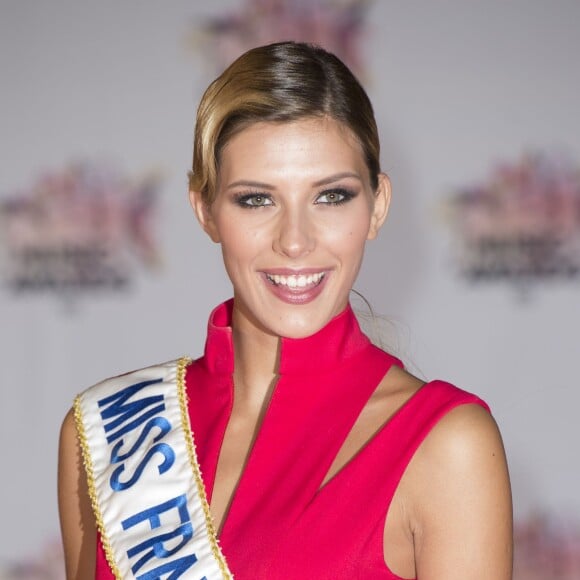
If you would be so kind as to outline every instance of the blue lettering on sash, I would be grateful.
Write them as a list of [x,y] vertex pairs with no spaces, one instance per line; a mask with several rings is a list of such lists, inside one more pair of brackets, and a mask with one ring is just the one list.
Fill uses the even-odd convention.
[[[186,556],[162,565],[147,573],[137,576],[137,580],[162,580],[162,575],[163,575],[169,572],[173,572],[166,580],[173,580],[178,578],[192,566],[198,560],[194,554],[189,556]],[[205,576],[199,580],[208,580]]]
[[110,486],[115,491],[120,491],[132,487],[139,479],[146,466],[156,453],[160,453],[163,457],[163,461],[158,467],[158,471],[160,475],[168,471],[175,461],[175,454],[171,446],[165,443],[157,443],[150,448],[138,465],[132,477],[127,481],[121,481],[120,478],[125,469],[124,463],[113,471],[110,480]]
[[[165,418],[158,415],[166,409],[163,394],[144,397],[136,400],[129,400],[135,395],[148,386],[161,383],[164,379],[155,379],[136,383],[98,401],[108,444],[116,442],[111,451],[110,464],[121,464],[112,472],[109,482],[110,487],[115,491],[120,491],[130,488],[138,481],[146,467],[156,455],[160,456],[157,468],[160,475],[168,471],[175,462],[175,452],[169,444],[160,441],[165,435],[171,431],[171,423]],[[153,429],[159,430],[131,475],[125,473],[126,467],[122,462],[135,454],[143,445]],[[136,440],[127,450],[123,449],[124,441],[123,436],[142,426],[141,430]]]
[[155,428],[159,428],[159,433],[153,438],[153,442],[156,443],[171,431],[171,425],[168,420],[163,417],[155,417],[150,419],[141,432],[138,438],[130,449],[122,453],[121,450],[123,443],[122,439],[115,444],[111,451],[110,463],[118,463],[123,461],[132,456],[144,442],[148,434]]
[[[104,423],[107,436],[107,442],[111,443],[129,431],[138,426],[151,417],[165,410],[164,397],[160,395],[150,396],[136,401],[128,402],[126,401],[142,389],[154,384],[160,383],[164,379],[156,379],[138,383],[127,387],[97,402],[100,408],[105,407],[100,413]],[[126,422],[152,405],[156,405],[129,423]],[[120,427],[116,432],[109,433],[118,427]]]
[[[140,554],[140,558],[132,565],[132,571],[135,575],[143,566],[153,558],[165,559],[175,554],[180,550],[191,540],[194,532],[187,506],[187,497],[183,494],[165,502],[142,511],[124,520],[121,527],[125,530],[144,522],[148,522],[150,529],[153,530],[162,527],[161,515],[166,514],[165,519],[175,519],[176,511],[178,516],[178,522],[175,523],[176,527],[171,531],[159,534],[144,541],[131,548],[126,553],[131,560]],[[153,580],[160,579],[164,574],[171,573],[167,580],[176,579],[193,566],[197,561],[195,554],[190,554],[162,564],[154,569],[137,577],[140,580]],[[176,538],[180,538],[179,542],[171,548],[166,547],[165,542],[174,543]]]

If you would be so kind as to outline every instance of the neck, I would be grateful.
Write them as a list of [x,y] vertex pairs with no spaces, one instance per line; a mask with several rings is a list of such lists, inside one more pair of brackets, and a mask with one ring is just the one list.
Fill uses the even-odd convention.
[[260,405],[266,400],[277,377],[277,372],[279,361],[280,338],[262,331],[248,324],[246,320],[241,320],[234,309],[233,320],[234,368],[234,383],[237,393],[249,403]]

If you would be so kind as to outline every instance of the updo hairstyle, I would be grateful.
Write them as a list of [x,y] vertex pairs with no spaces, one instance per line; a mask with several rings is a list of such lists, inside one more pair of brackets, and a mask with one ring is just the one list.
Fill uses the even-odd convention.
[[198,107],[194,140],[193,166],[189,176],[190,190],[201,192],[203,200],[210,206],[215,197],[220,154],[227,142],[236,134],[255,122],[288,122],[310,117],[331,118],[349,128],[359,141],[369,170],[371,187],[376,192],[380,167],[380,148],[377,128],[371,103],[363,88],[345,64],[334,55],[315,45],[293,42],[281,42],[251,49],[236,60],[207,88]]

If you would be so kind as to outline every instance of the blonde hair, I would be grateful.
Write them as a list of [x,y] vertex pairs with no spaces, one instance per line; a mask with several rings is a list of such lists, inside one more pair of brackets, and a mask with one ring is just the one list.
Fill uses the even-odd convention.
[[360,83],[342,61],[332,54],[317,46],[305,43],[281,42],[251,49],[236,60],[207,88],[198,107],[194,139],[194,148],[192,170],[189,174],[190,191],[199,191],[208,206],[214,201],[217,184],[220,154],[229,139],[249,125],[258,122],[287,122],[309,117],[329,117],[342,123],[355,135],[361,146],[370,175],[372,189],[377,190],[380,167],[380,147],[377,128],[371,103]]

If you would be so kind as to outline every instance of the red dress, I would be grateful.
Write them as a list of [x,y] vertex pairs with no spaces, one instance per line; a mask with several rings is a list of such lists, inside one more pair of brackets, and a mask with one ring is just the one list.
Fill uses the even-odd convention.
[[[282,339],[279,379],[219,535],[222,551],[236,580],[353,579],[399,579],[386,566],[383,554],[383,539],[386,514],[399,481],[414,453],[435,424],[457,405],[473,403],[487,407],[479,398],[442,381],[433,381],[423,386],[333,478],[321,485],[333,461],[361,411],[381,379],[393,364],[401,366],[400,361],[374,346],[360,330],[354,313],[348,308],[316,334],[304,339]],[[210,318],[205,354],[188,367],[186,378],[191,426],[195,436],[198,457],[209,501],[212,494],[219,452],[233,403],[233,347],[230,323],[232,301],[217,307]],[[99,543],[96,580],[113,579]]]

